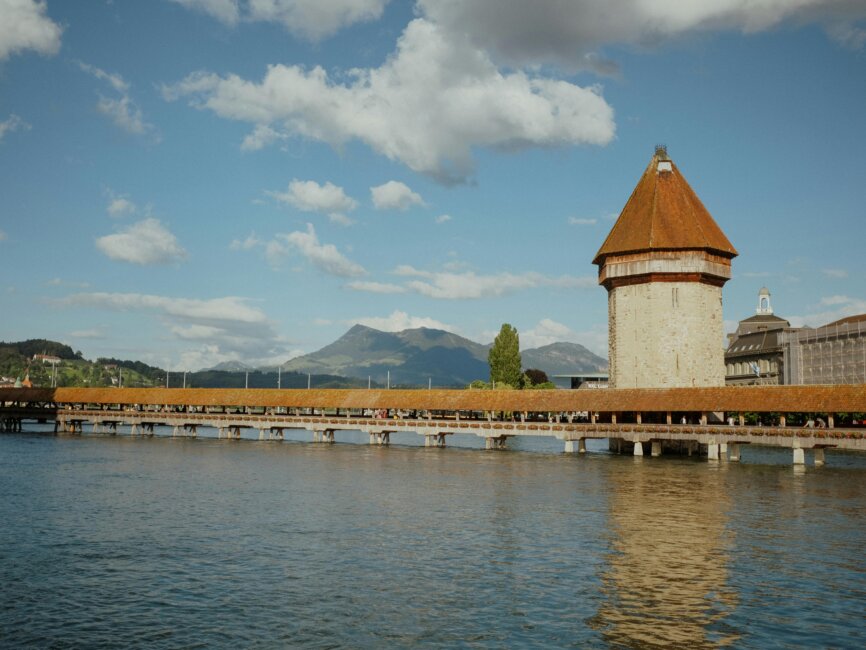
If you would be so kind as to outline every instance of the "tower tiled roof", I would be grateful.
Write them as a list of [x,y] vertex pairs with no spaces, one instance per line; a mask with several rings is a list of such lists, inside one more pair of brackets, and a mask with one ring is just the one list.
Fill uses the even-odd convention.
[[593,264],[603,264],[607,255],[659,250],[705,250],[731,258],[737,255],[736,250],[716,223],[695,193],[662,148],[658,148],[612,229],[593,260]]

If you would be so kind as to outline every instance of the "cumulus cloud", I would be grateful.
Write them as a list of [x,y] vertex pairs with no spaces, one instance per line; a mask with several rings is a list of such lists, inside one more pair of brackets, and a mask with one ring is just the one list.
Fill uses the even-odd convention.
[[242,3],[238,0],[174,0],[190,9],[200,11],[209,15],[229,26],[234,26],[240,21],[263,21],[281,24],[286,30],[295,35],[311,41],[317,41],[333,34],[343,28],[356,23],[377,20],[381,15],[384,7],[389,0],[248,0]]
[[618,66],[599,53],[607,45],[629,45],[651,47],[691,33],[736,29],[748,34],[769,29],[785,22],[816,22],[825,26],[831,36],[850,46],[862,47],[864,36],[854,23],[866,18],[866,5],[858,0],[799,0],[792,2],[773,0],[693,0],[689,2],[648,2],[644,0],[539,0],[531,2],[502,2],[498,0],[418,0],[418,6],[426,18],[437,23],[454,38],[463,37],[476,47],[489,52],[500,63],[519,67],[554,64],[570,70],[589,69],[606,74],[615,72]]
[[548,318],[543,318],[533,328],[526,330],[520,331],[520,342],[522,348],[536,348],[556,342],[569,341],[575,341],[576,333],[568,326]]
[[341,277],[356,277],[366,274],[365,269],[347,258],[332,244],[322,244],[319,240],[312,224],[308,223],[306,232],[300,231],[279,234],[266,245],[266,254],[271,261],[275,262],[280,258],[295,253],[300,254],[316,267],[329,274]]
[[123,130],[135,135],[150,135],[158,141],[159,137],[154,126],[144,120],[142,111],[131,98],[129,92],[129,85],[120,75],[109,73],[97,67],[79,61],[79,66],[83,71],[108,84],[115,93],[115,97],[108,97],[100,93],[100,98],[97,104],[97,110],[108,118],[117,126]]
[[439,329],[453,332],[457,330],[452,326],[432,318],[411,316],[405,312],[396,310],[386,317],[367,317],[352,319],[346,323],[351,325],[359,324],[383,331],[390,332],[396,332],[408,329],[412,329],[424,327],[434,329]]
[[238,0],[172,0],[188,9],[198,11],[207,14],[223,23],[227,25],[232,26],[238,23],[240,18],[240,10]]
[[866,313],[866,300],[845,295],[834,295],[822,298],[807,314],[788,317],[789,322],[795,327],[807,326],[818,327],[846,317]]
[[387,294],[404,293],[408,290],[400,285],[389,283],[385,283],[369,281],[353,281],[346,284],[346,287],[359,291],[374,293]]
[[250,250],[263,243],[256,235],[255,232],[251,232],[245,239],[241,240],[236,239],[231,242],[229,246],[231,250]]
[[567,222],[571,225],[595,225],[598,220],[593,218],[582,218],[570,217]]
[[443,224],[447,222],[452,220],[451,216],[447,214],[442,214],[435,218],[435,222],[438,224]]
[[299,66],[271,65],[260,82],[246,80],[238,76],[200,72],[162,90],[167,100],[186,98],[197,108],[210,110],[224,118],[250,123],[257,129],[264,127],[274,132],[305,137],[338,147],[354,139],[365,143],[376,152],[444,182],[463,182],[473,171],[472,148],[514,149],[608,143],[614,136],[613,112],[596,87],[585,87],[516,70],[501,72],[485,53],[463,39],[453,40],[434,23],[419,17],[408,24],[397,44],[397,51],[379,68],[351,70],[344,82],[335,80],[320,66],[309,70]]
[[29,130],[31,126],[15,114],[11,114],[8,118],[0,123],[0,140],[1,142],[6,134],[21,130]]
[[251,20],[270,21],[282,24],[289,32],[312,41],[316,41],[335,33],[342,28],[360,22],[372,21],[379,18],[388,0],[249,0],[248,15]]
[[146,294],[93,292],[73,294],[57,302],[62,306],[73,308],[102,309],[110,311],[152,314],[162,322],[165,329],[179,341],[196,344],[198,348],[188,349],[183,354],[180,367],[192,369],[229,360],[244,360],[248,362],[267,360],[286,354],[285,342],[276,332],[273,324],[262,310],[252,305],[245,298],[233,296],[209,299],[180,298]]
[[135,213],[137,209],[136,205],[132,201],[125,197],[119,196],[114,196],[109,201],[107,208],[107,212],[113,217],[118,217]]
[[47,3],[36,0],[0,0],[0,61],[4,60],[12,54],[25,50],[32,50],[47,55],[56,54],[60,47],[62,29],[46,15]]
[[176,237],[161,224],[159,220],[153,218],[149,218],[133,224],[118,233],[101,237],[96,240],[97,247],[111,259],[144,265],[157,264],[165,264],[182,260],[186,258],[187,254],[177,241]]
[[287,192],[270,191],[266,193],[281,202],[291,205],[302,211],[326,214],[330,220],[343,225],[348,225],[352,223],[345,213],[354,210],[358,205],[357,201],[346,195],[344,189],[329,182],[321,185],[314,181],[302,181],[295,179],[290,182]]
[[372,200],[376,209],[384,210],[391,209],[404,211],[414,205],[424,205],[424,202],[420,195],[411,190],[406,184],[398,181],[391,180],[382,185],[370,188]]
[[503,273],[483,275],[471,271],[461,272],[433,272],[420,270],[408,265],[401,265],[393,272],[397,275],[415,279],[405,281],[405,288],[428,297],[440,299],[474,299],[490,297],[496,297],[521,290],[542,287],[573,288],[596,287],[596,279],[591,277],[560,276],[552,277],[535,272],[529,272],[522,274]]

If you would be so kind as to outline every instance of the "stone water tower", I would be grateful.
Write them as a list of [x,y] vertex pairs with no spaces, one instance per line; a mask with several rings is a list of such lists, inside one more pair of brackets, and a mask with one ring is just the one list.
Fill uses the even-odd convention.
[[731,261],[737,252],[667,154],[666,147],[659,146],[615,224],[593,260],[599,267],[599,282],[608,290],[610,388],[655,388],[724,385],[725,373],[723,345],[722,286],[731,276]]

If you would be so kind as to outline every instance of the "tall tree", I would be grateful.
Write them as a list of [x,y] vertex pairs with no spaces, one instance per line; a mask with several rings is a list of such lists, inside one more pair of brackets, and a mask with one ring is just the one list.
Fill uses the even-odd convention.
[[517,330],[508,323],[502,325],[500,332],[494,341],[488,355],[491,381],[500,384],[507,384],[514,388],[520,387],[522,372],[521,368],[522,364],[519,349],[519,338]]

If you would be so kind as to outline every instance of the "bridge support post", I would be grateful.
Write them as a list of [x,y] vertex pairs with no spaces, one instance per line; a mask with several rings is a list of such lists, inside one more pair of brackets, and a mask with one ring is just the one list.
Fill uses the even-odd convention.
[[719,460],[719,450],[720,445],[715,442],[710,442],[707,446],[707,452],[708,460]]
[[728,460],[728,443],[720,443],[719,448],[720,460],[724,461]]
[[[485,448],[489,450],[501,450],[506,448],[506,436],[500,436],[498,437],[485,437]],[[443,445],[444,447],[444,440]]]
[[813,448],[814,460],[814,465],[817,467],[825,465],[825,452],[824,448],[818,447]]
[[179,428],[178,424],[173,426],[172,437],[177,437],[177,436],[179,432]]
[[732,462],[736,462],[740,461],[740,445],[737,443],[731,443],[729,446],[729,460]]
[[805,465],[805,454],[803,449],[798,445],[800,444],[795,441],[793,449],[793,465]]
[[644,455],[642,442],[636,440],[634,443],[633,455],[637,457],[638,456],[642,457]]
[[661,441],[651,441],[651,457],[657,457],[662,455],[662,446]]
[[[565,446],[564,453],[586,453],[586,444],[585,439],[582,438],[578,440],[565,440]],[[577,447],[575,449],[575,443],[577,443]]]

